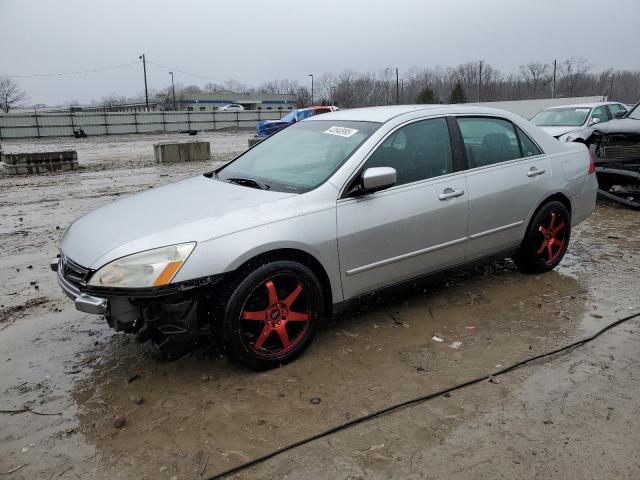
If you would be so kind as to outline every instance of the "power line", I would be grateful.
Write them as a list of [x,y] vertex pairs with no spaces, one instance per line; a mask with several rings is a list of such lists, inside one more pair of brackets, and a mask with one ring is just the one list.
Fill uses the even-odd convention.
[[102,67],[92,69],[69,72],[48,73],[42,74],[20,74],[4,75],[10,78],[23,78],[46,77],[76,75],[95,72],[102,71],[110,69],[114,69],[121,68],[141,63],[142,62],[138,60],[133,62],[117,65]]
[[217,82],[225,82],[222,80],[218,79],[186,71],[173,67],[168,66],[156,63],[148,59],[147,58],[147,63],[165,69],[169,71],[179,72],[183,74],[201,78]]

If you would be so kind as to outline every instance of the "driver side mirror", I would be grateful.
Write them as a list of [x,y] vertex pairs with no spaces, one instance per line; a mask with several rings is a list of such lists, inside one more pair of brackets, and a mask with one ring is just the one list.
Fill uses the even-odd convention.
[[397,178],[397,174],[395,169],[390,167],[371,167],[373,168],[368,168],[362,173],[359,192],[361,194],[374,192],[386,189],[395,185]]
[[595,117],[597,118],[592,118],[590,122],[589,123],[590,126],[601,122],[600,118]]

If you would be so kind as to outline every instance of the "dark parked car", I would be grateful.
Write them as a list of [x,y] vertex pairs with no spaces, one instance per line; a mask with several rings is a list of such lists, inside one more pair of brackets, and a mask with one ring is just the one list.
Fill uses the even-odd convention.
[[290,125],[309,117],[338,110],[338,108],[333,106],[314,106],[306,108],[298,109],[291,112],[279,120],[267,120],[259,121],[256,125],[256,135],[263,138],[271,135]]
[[620,119],[615,119],[597,126],[588,141],[595,151],[596,159],[596,171],[598,178],[600,195],[630,207],[640,208],[640,103]]

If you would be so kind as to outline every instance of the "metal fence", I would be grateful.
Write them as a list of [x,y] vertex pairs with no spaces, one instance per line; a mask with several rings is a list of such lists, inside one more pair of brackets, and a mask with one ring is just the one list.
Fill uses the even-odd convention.
[[0,114],[0,139],[32,138],[66,136],[72,136],[74,130],[81,128],[88,135],[107,135],[166,132],[176,132],[182,130],[214,130],[228,128],[254,128],[257,121],[264,120],[278,120],[289,111],[252,110],[237,112],[196,112],[182,111],[126,113],[106,112],[78,113],[58,113]]

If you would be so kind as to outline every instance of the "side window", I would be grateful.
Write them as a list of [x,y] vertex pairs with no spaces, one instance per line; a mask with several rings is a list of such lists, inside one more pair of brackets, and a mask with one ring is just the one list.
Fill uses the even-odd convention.
[[457,118],[459,124],[466,150],[470,169],[494,164],[510,160],[521,158],[520,146],[512,123],[506,120],[486,117]]
[[616,118],[616,114],[620,112],[625,112],[625,114],[627,110],[621,105],[619,104],[609,104],[608,107],[612,118]]
[[523,130],[516,126],[518,132],[518,136],[520,140],[521,149],[523,157],[528,157],[542,154],[541,150],[537,147],[529,137]]
[[609,120],[608,115],[604,106],[601,106],[594,109],[591,117],[593,121],[593,119],[598,118],[600,122],[605,122]]
[[442,118],[437,118],[414,122],[397,130],[388,137],[382,143],[366,162],[365,168],[378,167],[391,167],[396,169],[397,175],[397,186],[446,174],[453,173],[451,144],[446,119]]

